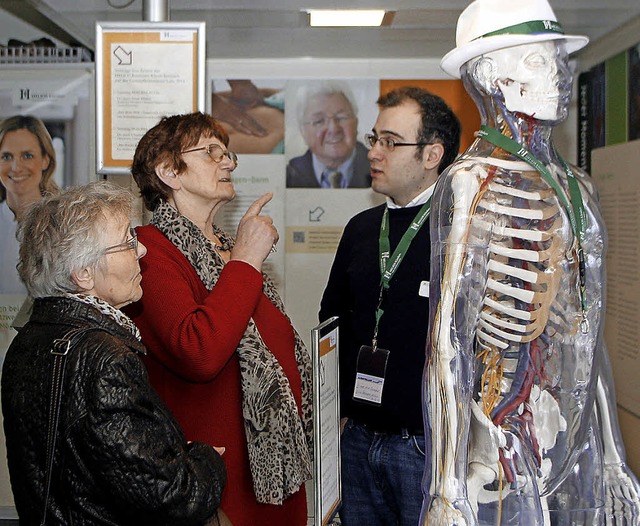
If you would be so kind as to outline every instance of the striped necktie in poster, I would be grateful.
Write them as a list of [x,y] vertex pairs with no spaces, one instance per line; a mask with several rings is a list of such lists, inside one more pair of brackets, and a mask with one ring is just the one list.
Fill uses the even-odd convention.
[[342,177],[343,177],[341,172],[337,170],[328,169],[323,172],[323,181],[327,181],[327,186],[325,187],[332,188],[342,188]]

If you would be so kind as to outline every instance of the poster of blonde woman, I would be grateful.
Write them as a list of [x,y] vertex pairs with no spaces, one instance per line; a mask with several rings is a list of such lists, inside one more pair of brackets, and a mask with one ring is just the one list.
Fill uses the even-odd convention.
[[[88,182],[95,178],[94,164],[90,157],[93,126],[91,112],[91,72],[82,68],[45,70],[30,69],[5,71],[0,79],[0,245],[2,249],[0,253],[0,366],[4,361],[5,353],[16,332],[12,325],[22,325],[28,317],[30,303],[26,301],[27,293],[16,268],[19,254],[18,230],[20,219],[25,209],[44,195],[58,192],[60,188]],[[5,463],[4,438],[0,427],[0,519],[16,517]]]

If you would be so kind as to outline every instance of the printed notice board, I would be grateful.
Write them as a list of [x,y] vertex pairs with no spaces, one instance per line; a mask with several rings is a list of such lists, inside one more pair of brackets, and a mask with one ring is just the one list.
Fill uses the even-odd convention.
[[339,508],[341,501],[340,450],[339,378],[338,372],[338,317],[333,317],[311,330],[313,367],[313,397],[314,409],[313,413],[314,433],[314,524],[321,526],[332,524],[333,519]]
[[205,23],[146,22],[136,23],[97,23],[96,25],[96,108],[97,144],[96,153],[97,171],[101,174],[128,174],[138,140],[164,116],[205,110]]

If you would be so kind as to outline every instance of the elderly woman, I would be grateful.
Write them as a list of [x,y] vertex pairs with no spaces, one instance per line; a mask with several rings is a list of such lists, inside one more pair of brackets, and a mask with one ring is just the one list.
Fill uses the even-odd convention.
[[193,525],[214,521],[225,481],[225,468],[220,455],[209,445],[187,441],[174,418],[149,383],[141,357],[145,352],[135,325],[118,309],[142,297],[139,260],[146,252],[129,223],[133,196],[127,191],[105,183],[97,183],[45,198],[31,207],[21,221],[19,273],[34,301],[33,315],[8,349],[2,373],[2,404],[11,484],[21,524]]
[[18,115],[0,121],[0,245],[3,249],[0,253],[0,272],[2,276],[0,293],[13,294],[24,294],[26,291],[15,270],[18,257],[18,243],[16,237],[17,223],[26,207],[48,193],[57,193],[59,190],[53,179],[56,164],[55,153],[50,135],[42,122],[35,117]]
[[136,149],[132,170],[147,209],[154,211],[151,224],[138,229],[138,235],[149,251],[141,264],[145,297],[128,311],[137,324],[149,353],[146,362],[152,382],[185,430],[188,439],[224,446],[228,480],[221,505],[235,526],[304,525],[307,520],[304,481],[310,477],[311,415],[309,355],[285,314],[275,288],[260,269],[279,237],[270,218],[259,213],[271,196],[267,194],[253,203],[240,221],[235,240],[213,222],[217,211],[235,196],[232,174],[238,162],[235,154],[227,150],[228,137],[221,125],[209,115],[197,113],[166,117],[144,135]]

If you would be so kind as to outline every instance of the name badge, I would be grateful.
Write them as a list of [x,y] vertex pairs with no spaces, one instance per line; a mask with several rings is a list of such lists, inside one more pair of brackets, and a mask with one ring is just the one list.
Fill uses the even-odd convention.
[[362,346],[358,355],[353,399],[377,405],[381,404],[387,364],[389,355],[389,351],[378,347],[374,353],[372,346]]
[[419,288],[419,296],[424,297],[429,297],[429,290],[430,282],[428,281],[421,281]]

